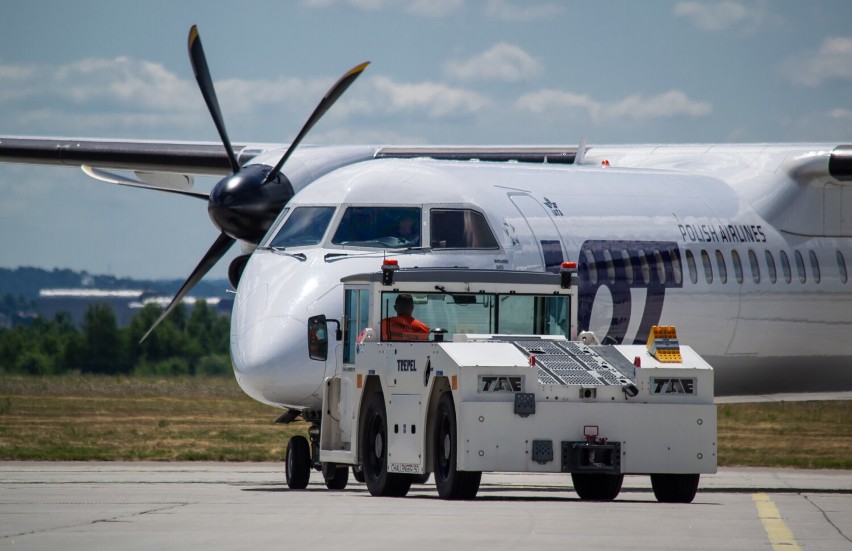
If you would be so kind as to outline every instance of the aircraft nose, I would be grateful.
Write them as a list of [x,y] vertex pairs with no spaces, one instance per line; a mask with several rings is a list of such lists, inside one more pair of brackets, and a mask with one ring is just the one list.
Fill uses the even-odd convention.
[[325,370],[325,363],[308,359],[307,326],[305,321],[288,316],[264,318],[241,334],[232,335],[232,344],[235,375],[239,384],[248,395],[257,400],[272,405],[296,404],[302,407],[312,402],[321,403],[320,389]]

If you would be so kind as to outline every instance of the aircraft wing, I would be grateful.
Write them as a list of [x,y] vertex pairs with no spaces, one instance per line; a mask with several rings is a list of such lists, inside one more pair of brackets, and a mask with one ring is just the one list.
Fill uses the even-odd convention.
[[[105,168],[193,175],[224,175],[230,172],[228,157],[221,143],[209,142],[185,142],[106,140],[63,138],[46,138],[0,137],[0,162],[80,167],[85,165]],[[238,161],[242,164],[262,152],[265,148],[234,144]]]
[[[224,175],[231,171],[227,154],[220,142],[179,142],[58,138],[0,137],[0,162],[65,166],[91,166],[114,169],[201,175]],[[527,146],[405,146],[399,147],[376,147],[376,158],[400,158],[429,157],[437,159],[497,161],[508,161],[570,164],[574,162],[577,147]],[[273,146],[233,144],[240,165]]]

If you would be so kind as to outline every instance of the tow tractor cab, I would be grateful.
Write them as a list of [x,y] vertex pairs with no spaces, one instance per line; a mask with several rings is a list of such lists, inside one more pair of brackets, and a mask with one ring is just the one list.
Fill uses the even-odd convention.
[[577,334],[575,265],[564,263],[560,274],[466,269],[399,269],[387,260],[380,272],[344,277],[345,311],[342,322],[320,315],[310,318],[307,337],[312,360],[335,362],[334,375],[325,380],[322,410],[301,412],[311,423],[310,442],[298,435],[288,443],[286,462],[287,483],[292,488],[305,488],[312,467],[322,471],[328,488],[341,490],[347,483],[350,468],[375,496],[404,496],[413,482],[424,481],[432,472],[439,495],[447,500],[475,498],[482,472],[570,472],[576,492],[584,500],[613,500],[620,492],[624,474],[649,474],[658,501],[692,502],[702,473],[716,473],[716,422],[712,368],[687,346],[678,346],[674,327],[655,327],[648,345],[599,345],[592,333]]

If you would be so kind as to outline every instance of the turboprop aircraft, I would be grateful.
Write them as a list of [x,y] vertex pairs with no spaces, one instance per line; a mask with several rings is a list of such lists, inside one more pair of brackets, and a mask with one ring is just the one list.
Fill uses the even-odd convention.
[[[852,251],[852,145],[816,144],[586,146],[544,147],[467,146],[415,147],[381,146],[299,146],[307,133],[368,65],[357,65],[334,84],[292,142],[280,147],[230,143],[196,27],[188,35],[192,68],[223,144],[0,137],[0,161],[81,167],[88,175],[105,182],[173,193],[206,200],[211,219],[221,232],[157,322],[161,321],[237,240],[245,251],[229,267],[229,277],[236,290],[231,329],[231,350],[236,378],[247,394],[262,402],[306,414],[320,406],[322,381],[334,371],[333,363],[308,358],[306,320],[316,314],[342,319],[341,277],[377,270],[384,258],[395,258],[401,267],[462,267],[556,272],[564,260],[577,262],[579,283],[578,326],[608,343],[643,343],[654,324],[677,325],[679,336],[715,366],[717,393],[733,394],[852,389],[852,288],[847,270]],[[191,190],[193,175],[224,175],[209,195]]]

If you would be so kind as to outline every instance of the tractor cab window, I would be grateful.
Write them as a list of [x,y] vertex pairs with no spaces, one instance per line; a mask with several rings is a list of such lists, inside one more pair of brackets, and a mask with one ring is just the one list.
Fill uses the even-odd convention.
[[570,327],[570,297],[558,295],[540,295],[436,292],[432,293],[410,293],[384,292],[381,296],[381,341],[406,341],[433,340],[437,332],[447,341],[451,341],[455,333],[488,334],[558,335],[568,336]]
[[332,239],[334,245],[374,248],[402,248],[419,247],[421,243],[421,209],[417,207],[359,207],[353,206],[346,209]]
[[365,339],[365,332],[368,326],[369,306],[369,289],[347,289],[345,293],[344,316],[343,330],[344,334],[343,359],[344,363],[355,363],[356,347],[357,343]]
[[315,206],[303,206],[295,208],[286,219],[277,233],[268,243],[268,247],[276,247],[287,248],[314,245],[320,242],[325,234],[335,210],[335,207]]
[[431,237],[430,244],[433,249],[495,249],[500,248],[484,216],[479,212],[469,209],[436,209],[431,209]]

